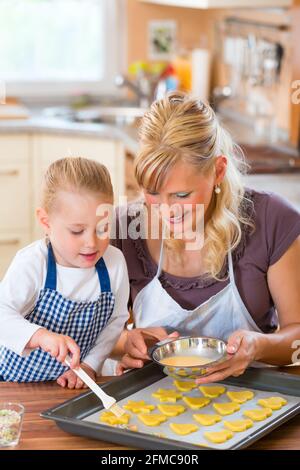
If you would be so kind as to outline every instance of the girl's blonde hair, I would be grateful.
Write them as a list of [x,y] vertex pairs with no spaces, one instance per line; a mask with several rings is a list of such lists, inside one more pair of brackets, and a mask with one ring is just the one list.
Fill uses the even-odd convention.
[[[242,170],[246,168],[242,151],[233,142],[230,136],[220,124],[212,108],[198,99],[194,99],[183,93],[177,92],[172,92],[162,99],[153,103],[150,109],[143,117],[140,129],[140,137],[141,149],[135,163],[135,175],[139,186],[152,191],[159,191],[169,172],[177,162],[182,162],[192,165],[203,174],[209,174],[215,170],[216,157],[224,154],[228,159],[226,174],[220,185],[221,192],[217,195],[213,192],[212,201],[212,215],[205,225],[204,230],[204,262],[205,270],[209,276],[218,279],[229,249],[234,250],[240,242],[242,234],[241,224],[254,225],[243,213],[242,209],[245,198],[243,185],[241,179]],[[174,240],[165,241],[167,247],[178,249],[182,245],[182,241]]]
[[45,174],[42,189],[42,205],[47,211],[51,211],[54,206],[58,191],[73,191],[77,192],[84,191],[104,195],[109,201],[113,201],[113,190],[109,172],[105,166],[93,160],[80,157],[67,157],[55,161],[49,166]]

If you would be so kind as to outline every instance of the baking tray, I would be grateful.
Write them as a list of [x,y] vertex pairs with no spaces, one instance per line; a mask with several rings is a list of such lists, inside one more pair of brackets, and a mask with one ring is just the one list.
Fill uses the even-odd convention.
[[[152,428],[145,433],[141,432],[141,423],[139,422],[139,432],[134,432],[129,430],[111,426],[97,422],[96,418],[103,411],[103,407],[96,396],[90,391],[41,413],[41,417],[54,420],[59,427],[70,433],[135,448],[163,450],[171,449],[178,450],[190,449],[194,450],[219,449],[228,449],[233,450],[247,447],[300,412],[300,377],[289,374],[268,369],[249,368],[241,377],[231,377],[221,382],[232,390],[244,388],[253,390],[257,392],[271,392],[287,398],[289,403],[279,411],[274,411],[271,417],[262,422],[254,423],[254,427],[242,433],[234,433],[234,437],[225,444],[215,445],[199,437],[198,445],[192,442],[188,442],[190,435],[181,437],[174,434],[174,439],[164,438],[154,433],[165,433],[161,425],[156,428]],[[173,379],[165,376],[158,365],[151,363],[138,370],[133,370],[101,386],[105,391],[116,398],[118,402],[126,401],[139,392],[139,399],[144,399],[149,403],[148,394],[146,400],[144,390],[148,387],[157,389],[161,387],[170,388]],[[205,427],[199,426],[202,432],[215,430],[221,423],[214,426]],[[241,406],[241,411],[253,406],[250,401]],[[222,419],[237,419],[239,411]],[[208,406],[198,411],[198,413],[206,412]],[[256,393],[252,403],[256,403],[258,397]],[[173,417],[171,422],[180,422]],[[163,379],[164,385],[157,383]],[[195,422],[193,419],[184,422]],[[198,446],[205,443],[205,447]],[[219,402],[226,401],[220,398]],[[234,438],[238,435],[238,439]]]

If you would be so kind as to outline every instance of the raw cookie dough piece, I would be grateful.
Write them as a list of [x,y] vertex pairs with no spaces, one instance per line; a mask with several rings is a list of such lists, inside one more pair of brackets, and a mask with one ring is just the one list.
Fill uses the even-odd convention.
[[193,381],[186,381],[184,382],[176,380],[175,379],[174,384],[180,392],[188,392],[197,387],[197,384]]
[[240,408],[240,407],[237,403],[231,402],[229,403],[214,403],[213,406],[218,413],[222,415],[229,415],[239,410]]
[[169,425],[173,432],[180,435],[187,435],[198,430],[199,429],[197,425],[193,424],[186,424],[170,423],[170,425]]
[[272,415],[272,410],[269,408],[265,408],[263,409],[253,409],[244,411],[243,415],[254,421],[262,421],[266,419],[268,417]]
[[231,431],[236,432],[240,432],[244,431],[253,426],[253,423],[251,419],[239,419],[241,420],[229,421],[224,421],[223,423],[225,427]]
[[233,437],[233,433],[231,431],[227,430],[221,430],[223,431],[209,432],[205,432],[204,435],[207,439],[214,443],[223,443],[232,438]]
[[100,418],[99,416],[99,421],[102,422],[112,425],[128,424],[130,417],[130,415],[125,413],[120,417],[115,416],[112,412],[108,411],[101,413]]
[[226,393],[227,395],[233,402],[241,404],[245,403],[247,400],[251,400],[254,396],[254,393],[251,391],[245,390],[247,391],[229,391]]
[[163,433],[153,433],[151,434],[157,437],[163,438],[167,438],[167,436]]
[[157,392],[152,393],[152,396],[159,399],[162,402],[169,402],[176,403],[177,400],[182,398],[182,394],[173,389],[163,389],[159,388]]
[[204,397],[183,397],[183,400],[190,408],[195,409],[195,410],[203,407],[210,403],[210,401],[208,398]]
[[199,389],[203,394],[206,397],[211,398],[215,398],[221,395],[225,392],[226,388],[223,386],[200,386]]
[[205,426],[209,426],[213,425],[222,420],[222,417],[216,414],[193,414],[193,418],[202,425]]
[[167,419],[165,415],[161,414],[139,414],[138,417],[143,423],[144,424],[148,426],[157,426],[166,421]]
[[123,405],[123,408],[130,411],[134,413],[151,413],[149,412],[155,409],[155,406],[150,404],[147,405],[144,400],[140,401],[135,401],[129,400],[127,404]]
[[172,417],[176,416],[184,412],[185,411],[185,407],[182,405],[160,405],[160,403],[157,407],[160,412],[167,416]]
[[282,408],[282,406],[286,405],[288,403],[287,402],[284,398],[280,397],[268,397],[270,398],[260,399],[259,399],[257,403],[263,407],[272,409],[273,410],[278,410]]

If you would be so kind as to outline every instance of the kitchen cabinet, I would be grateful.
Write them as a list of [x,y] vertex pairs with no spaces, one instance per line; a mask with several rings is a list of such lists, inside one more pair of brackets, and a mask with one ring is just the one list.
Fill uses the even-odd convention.
[[190,8],[208,9],[211,8],[246,8],[285,7],[289,7],[293,5],[293,0],[139,0],[145,3],[159,4],[162,5]]
[[8,134],[0,136],[0,239],[0,279],[1,279],[10,261],[18,249],[31,241],[31,215],[32,195],[30,187],[30,139],[27,134],[13,135]]
[[92,135],[69,134],[50,132],[29,131],[20,133],[16,132],[0,133],[0,281],[13,257],[17,251],[26,245],[42,236],[42,232],[38,225],[35,215],[35,209],[40,203],[40,192],[42,180],[42,176],[49,164],[55,160],[69,155],[80,156],[93,159],[102,163],[107,167],[110,173],[115,195],[115,203],[117,204],[120,196],[125,194],[125,153],[124,146],[121,140],[108,139]]
[[7,233],[1,231],[0,234],[0,282],[3,277],[10,263],[18,250],[29,244],[32,241],[30,232],[14,231],[7,231]]

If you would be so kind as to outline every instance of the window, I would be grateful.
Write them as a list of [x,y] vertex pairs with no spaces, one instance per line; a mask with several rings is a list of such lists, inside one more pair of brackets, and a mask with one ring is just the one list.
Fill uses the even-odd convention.
[[0,79],[5,81],[8,94],[16,94],[33,95],[49,93],[54,94],[73,93],[77,91],[100,94],[112,90],[113,76],[124,67],[123,60],[124,54],[121,47],[124,42],[122,35],[122,0],[0,0]]

